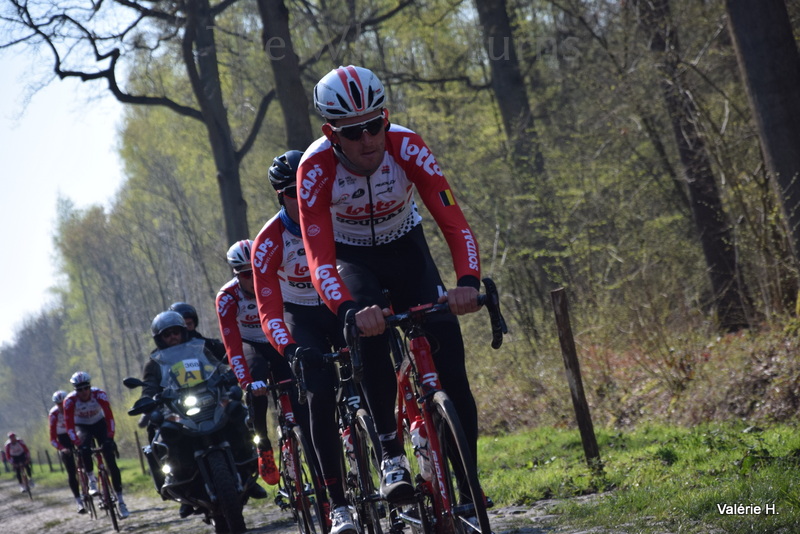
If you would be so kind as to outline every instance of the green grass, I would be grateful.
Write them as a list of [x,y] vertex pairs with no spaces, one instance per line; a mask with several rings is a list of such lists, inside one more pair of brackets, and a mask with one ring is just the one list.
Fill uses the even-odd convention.
[[[578,431],[544,428],[511,436],[483,437],[479,446],[481,478],[485,490],[499,506],[518,504],[527,505],[545,498],[564,498],[596,492],[601,496],[588,502],[562,501],[554,510],[564,524],[583,527],[597,526],[638,533],[675,532],[785,533],[796,532],[800,517],[800,436],[795,425],[777,425],[751,429],[740,423],[703,425],[691,429],[651,425],[628,431],[600,430],[596,432],[604,467],[602,476],[594,474],[586,464]],[[763,507],[760,515],[721,515],[717,505],[757,505]],[[767,505],[774,506],[775,514],[763,513]]]

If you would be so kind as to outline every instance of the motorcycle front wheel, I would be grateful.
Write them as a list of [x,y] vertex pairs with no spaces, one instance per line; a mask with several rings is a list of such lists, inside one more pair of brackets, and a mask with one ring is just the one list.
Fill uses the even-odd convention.
[[242,511],[243,506],[236,488],[236,473],[232,471],[229,463],[223,451],[212,451],[206,458],[216,492],[218,511],[223,515],[228,527],[227,533],[238,534],[247,531]]

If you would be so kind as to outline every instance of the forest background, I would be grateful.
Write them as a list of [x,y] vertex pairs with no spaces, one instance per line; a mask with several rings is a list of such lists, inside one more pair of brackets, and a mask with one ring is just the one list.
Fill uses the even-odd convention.
[[[224,253],[234,240],[253,236],[279,208],[265,174],[273,158],[288,149],[304,149],[318,134],[321,120],[312,108],[311,89],[325,73],[339,65],[354,64],[373,68],[387,88],[390,119],[421,134],[435,154],[481,244],[483,272],[498,282],[510,333],[500,351],[490,349],[488,320],[483,313],[463,318],[470,372],[484,433],[508,432],[541,425],[571,426],[571,411],[549,293],[565,286],[595,424],[619,427],[654,419],[685,425],[716,419],[795,420],[800,391],[795,312],[798,278],[791,211],[783,208],[792,191],[771,170],[736,54],[730,6],[721,0],[526,0],[274,1],[97,2],[89,11],[76,2],[2,1],[2,47],[38,46],[53,53],[56,75],[106,85],[126,107],[120,143],[126,178],[110,207],[75,208],[67,199],[60,203],[54,242],[64,276],[56,304],[25,320],[12,342],[0,346],[0,430],[14,430],[36,446],[48,441],[44,421],[53,391],[66,388],[74,370],[87,370],[110,395],[121,421],[131,398],[121,385],[124,376],[138,375],[153,346],[149,331],[151,318],[175,301],[188,301],[200,311],[200,332],[218,338],[213,297],[230,276]],[[799,2],[768,0],[759,5],[777,9],[785,26],[798,35]],[[429,221],[426,231],[442,271],[452,283],[447,245]],[[133,450],[132,432],[119,432],[120,446]],[[787,64],[799,61],[794,40]]]

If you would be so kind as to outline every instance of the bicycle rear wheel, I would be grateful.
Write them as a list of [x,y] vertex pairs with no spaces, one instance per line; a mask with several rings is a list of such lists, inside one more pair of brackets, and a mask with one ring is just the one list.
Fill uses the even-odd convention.
[[[441,479],[446,487],[441,489],[451,498],[451,503],[443,505],[439,511],[437,531],[446,533],[467,534],[492,534],[484,496],[480,484],[476,465],[459,419],[452,402],[445,392],[439,391],[434,396],[429,410],[434,429],[439,439],[443,471]],[[459,497],[459,505],[454,506],[453,498]],[[439,484],[439,476],[433,479]]]
[[[287,497],[300,534],[323,534],[327,532],[327,520],[323,506],[324,491],[319,487],[321,483],[314,467],[313,457],[314,451],[308,443],[300,426],[295,425],[289,434],[280,440],[281,462],[280,468],[281,478],[279,492]],[[290,458],[289,462],[284,456],[285,452]]]

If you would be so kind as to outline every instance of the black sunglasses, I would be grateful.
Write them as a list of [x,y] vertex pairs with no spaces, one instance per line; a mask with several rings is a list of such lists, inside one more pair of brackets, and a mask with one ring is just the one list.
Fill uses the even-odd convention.
[[284,196],[289,198],[296,199],[297,197],[297,187],[296,185],[292,185],[285,188],[280,191],[280,193]]
[[87,386],[83,386],[75,388],[77,392],[84,391],[91,389],[91,386],[89,385],[85,385]]
[[367,121],[339,128],[331,126],[332,131],[340,135],[349,140],[356,141],[361,139],[363,131],[367,131],[372,137],[378,134],[384,126],[384,117],[382,113],[381,115]]

